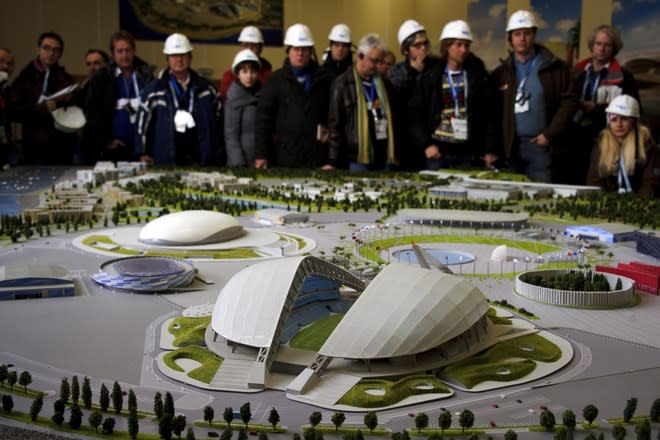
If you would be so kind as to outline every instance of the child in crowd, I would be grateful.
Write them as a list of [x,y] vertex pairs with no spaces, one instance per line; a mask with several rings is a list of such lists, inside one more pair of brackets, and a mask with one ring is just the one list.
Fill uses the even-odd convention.
[[586,184],[600,186],[607,191],[618,191],[622,193],[633,192],[642,195],[653,196],[658,194],[660,175],[660,156],[658,152],[658,148],[646,126],[639,124],[639,103],[630,95],[621,95],[611,101],[606,109],[607,127],[601,131],[596,144],[593,150]]
[[259,78],[260,60],[250,49],[244,49],[235,56],[232,66],[236,79],[231,85],[228,91],[225,107],[225,139],[227,155],[227,167],[239,167],[244,166],[255,167],[255,125],[259,92],[261,88]]

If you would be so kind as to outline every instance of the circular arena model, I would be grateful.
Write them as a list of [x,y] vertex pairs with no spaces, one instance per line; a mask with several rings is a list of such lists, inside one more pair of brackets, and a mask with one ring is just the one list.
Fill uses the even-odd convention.
[[191,210],[168,214],[153,220],[143,227],[139,235],[139,241],[150,245],[183,246],[219,243],[239,238],[245,234],[245,230],[238,220],[227,214],[212,211],[198,210]]
[[92,276],[93,281],[106,287],[117,289],[148,292],[156,292],[190,285],[196,274],[196,269],[189,263],[180,259],[165,257],[127,257],[106,262],[100,267],[100,272]]
[[[447,265],[453,265],[469,263],[474,261],[475,259],[474,255],[466,252],[458,251],[453,251],[438,249],[423,249],[429,254],[440,262]],[[414,250],[401,250],[394,252],[394,255],[399,262],[411,264],[420,264]]]

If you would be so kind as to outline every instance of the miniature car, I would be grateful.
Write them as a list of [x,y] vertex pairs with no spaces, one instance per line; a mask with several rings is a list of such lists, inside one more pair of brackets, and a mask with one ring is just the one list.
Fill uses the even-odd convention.
[[491,427],[495,427],[497,426],[495,422],[491,420],[490,422],[489,420],[489,426]]
[[495,408],[499,408],[499,405],[495,403],[491,405],[493,406],[491,407]]
[[548,410],[548,407],[545,405],[540,405],[540,407],[539,408],[544,411]]

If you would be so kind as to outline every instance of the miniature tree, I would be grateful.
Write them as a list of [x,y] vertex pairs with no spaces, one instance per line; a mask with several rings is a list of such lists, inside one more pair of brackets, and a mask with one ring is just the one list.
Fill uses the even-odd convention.
[[43,395],[39,394],[33,401],[30,407],[30,412],[29,410],[30,418],[33,422],[36,422],[38,415],[40,412],[43,406]]
[[569,433],[567,429],[563,426],[561,426],[554,432],[553,439],[556,440],[567,440],[568,438]]
[[3,411],[4,411],[9,414],[13,409],[14,405],[13,398],[11,395],[5,394],[1,396],[1,404]]
[[595,420],[598,415],[598,411],[597,407],[592,404],[589,404],[584,407],[582,412],[584,418],[588,423],[591,427],[593,421]]
[[187,423],[186,416],[180,414],[173,417],[172,422],[172,430],[175,435],[180,439],[181,439],[181,435],[185,429]]
[[230,429],[224,429],[220,437],[220,440],[231,440],[233,433],[234,432]]
[[193,428],[189,426],[186,432],[186,436],[185,439],[188,440],[196,440],[196,439]]
[[123,405],[123,396],[121,387],[115,379],[113,386],[111,394],[111,398],[114,410],[117,415],[121,412]]
[[247,440],[247,432],[245,428],[240,428],[237,436],[238,440]]
[[137,399],[135,394],[131,387],[128,393],[128,410],[137,412]]
[[10,390],[14,391],[13,390],[13,386],[17,383],[18,379],[17,372],[15,371],[10,371],[8,374],[7,381],[10,387]]
[[660,398],[656,399],[655,399],[650,410],[650,418],[651,422],[656,423],[660,421]]
[[90,409],[92,405],[92,392],[89,378],[86,375],[83,380],[82,388],[81,393],[81,397],[83,404],[84,408]]
[[108,388],[102,383],[100,390],[99,401],[99,405],[102,411],[104,412],[108,410],[110,402],[110,394]]
[[517,440],[517,434],[514,430],[510,429],[505,433],[504,438],[504,440]]
[[643,421],[635,426],[636,440],[651,440],[651,427],[649,419],[645,418]]
[[337,432],[344,422],[346,418],[344,413],[342,412],[336,412],[332,415],[331,420],[334,425],[336,429]]
[[460,425],[464,433],[465,429],[469,429],[473,426],[475,418],[473,413],[470,410],[464,409],[459,416],[459,427]]
[[79,429],[82,423],[82,419],[83,413],[78,404],[74,402],[70,408],[70,417],[68,422],[70,429]]
[[2,364],[1,366],[0,364],[0,386],[3,387],[4,387],[4,383],[8,378],[8,372],[9,374],[8,368],[6,364]]
[[162,416],[164,412],[162,396],[160,392],[156,392],[154,398],[153,411],[157,419],[159,420]]
[[418,433],[421,433],[421,430],[427,427],[428,427],[429,422],[429,418],[427,414],[423,412],[419,413],[415,416],[415,425],[418,430]]
[[103,416],[101,412],[98,410],[94,410],[89,414],[88,418],[88,422],[90,426],[94,428],[96,433],[98,433],[98,428],[101,424],[103,420]]
[[[137,412],[137,402],[133,405],[130,404],[130,396],[129,399],[129,414],[127,420],[128,429],[128,433],[131,439],[134,440],[136,439],[139,431],[139,422]],[[136,396],[133,394],[134,398]]]
[[444,433],[444,430],[449,428],[451,425],[452,420],[452,416],[450,412],[445,410],[440,413],[440,414],[438,418],[438,424],[441,429],[441,433]]
[[566,409],[562,414],[562,423],[569,431],[573,431],[575,429],[576,425],[576,417],[573,411],[569,409]]
[[251,411],[250,404],[248,401],[241,406],[240,411],[241,420],[242,420],[245,426],[246,431],[248,427],[248,423],[250,420],[252,415]]
[[64,413],[66,406],[66,405],[62,399],[57,399],[53,404],[53,408],[54,412],[59,412]]
[[638,399],[634,397],[628,399],[625,407],[623,413],[623,419],[624,423],[629,423],[633,416],[636,410],[637,406]]
[[71,401],[75,403],[77,403],[80,397],[80,387],[78,378],[75,374],[72,378],[71,385]]
[[56,426],[61,427],[61,426],[64,421],[64,417],[63,412],[57,411],[55,411],[52,416],[51,419]]
[[113,433],[116,422],[114,418],[110,417],[108,417],[103,421],[102,426],[102,430],[104,434],[108,434],[109,435]]
[[441,435],[435,431],[428,436],[428,440],[441,440],[443,439]]
[[322,418],[322,414],[318,411],[314,411],[309,417],[309,421],[310,425],[314,428],[321,422]]
[[20,375],[18,379],[19,386],[20,385],[24,387],[24,392],[28,393],[27,392],[27,386],[31,384],[32,382],[32,378],[31,374],[27,371],[23,371]]
[[597,440],[595,435],[591,432],[590,432],[585,436],[584,440]]
[[376,413],[373,411],[369,411],[364,417],[364,422],[365,426],[369,429],[372,434],[373,430],[378,426],[378,419]]
[[548,431],[552,431],[556,423],[555,417],[553,413],[549,410],[545,410],[541,412],[539,424],[543,427]]
[[170,392],[166,392],[164,400],[164,405],[163,410],[165,414],[169,414],[173,416],[175,413],[175,409],[173,397]]
[[268,440],[268,438],[267,434],[263,431],[259,431],[258,434],[258,440]]
[[231,424],[233,420],[234,416],[233,415],[233,408],[231,407],[226,407],[224,410],[223,414],[223,418],[231,430]]
[[621,424],[616,424],[612,429],[612,434],[615,440],[624,440],[626,436],[627,433],[625,427]]
[[270,410],[269,414],[268,421],[273,427],[273,430],[275,430],[277,426],[277,424],[280,420],[280,418],[279,414],[275,408],[274,407]]
[[162,439],[167,440],[171,440],[172,436],[172,421],[173,417],[172,414],[166,412],[160,419],[158,425],[158,432]]
[[213,407],[209,406],[205,406],[203,410],[203,415],[204,421],[206,421],[211,425],[214,418],[214,411]]

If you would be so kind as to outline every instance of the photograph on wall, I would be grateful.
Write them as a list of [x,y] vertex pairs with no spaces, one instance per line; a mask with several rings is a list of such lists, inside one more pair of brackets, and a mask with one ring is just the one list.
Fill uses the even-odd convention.
[[660,47],[657,42],[657,30],[660,23],[660,4],[655,2],[638,0],[618,0],[613,2],[612,25],[620,30],[624,45],[617,58],[622,64],[624,68],[630,71],[638,82],[642,112],[642,116],[651,126],[657,138],[660,133]]
[[468,3],[468,19],[473,35],[472,51],[483,60],[488,70],[492,70],[499,65],[499,60],[505,56],[505,49],[506,35],[505,30],[507,18],[508,20],[506,0],[473,0]]
[[120,28],[130,31],[138,40],[164,40],[170,34],[176,32],[183,33],[195,42],[223,44],[235,44],[242,28],[248,25],[255,25],[262,31],[265,45],[278,46],[282,44],[283,32],[283,0],[149,0],[120,0]]

